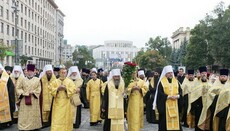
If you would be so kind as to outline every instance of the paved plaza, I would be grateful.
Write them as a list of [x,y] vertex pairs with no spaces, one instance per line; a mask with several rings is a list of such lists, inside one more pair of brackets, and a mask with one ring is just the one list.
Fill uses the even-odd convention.
[[[100,124],[96,126],[90,126],[89,123],[90,119],[89,114],[89,109],[84,109],[83,107],[82,112],[82,121],[81,125],[79,129],[74,129],[74,131],[101,131],[103,130],[102,126],[104,125]],[[145,118],[144,127],[144,128],[140,130],[143,131],[158,131],[158,125],[156,124],[149,124],[148,121],[147,123]],[[18,125],[13,125],[12,127],[4,130],[2,131],[18,131],[17,126]],[[184,128],[183,131],[194,131],[194,129]],[[49,128],[45,128],[43,129],[39,130],[41,131],[48,131],[51,129]],[[127,123],[126,126],[127,127]],[[127,130],[127,128],[125,129]]]

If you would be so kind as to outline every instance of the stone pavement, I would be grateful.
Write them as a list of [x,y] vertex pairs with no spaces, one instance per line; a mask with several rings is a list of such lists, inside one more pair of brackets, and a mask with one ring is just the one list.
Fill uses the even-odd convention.
[[[102,131],[102,126],[104,125],[100,124],[96,126],[90,126],[89,123],[90,120],[89,115],[89,109],[84,109],[83,107],[82,112],[82,120],[81,125],[79,129],[74,129],[74,131]],[[144,127],[144,128],[140,130],[143,131],[158,131],[158,125],[156,124],[149,124],[148,121],[147,123],[145,118]],[[18,125],[13,125],[12,127],[7,129],[1,131],[18,131],[17,126]],[[194,131],[194,129],[184,128],[183,127],[183,131]],[[45,128],[43,129],[39,130],[41,131],[48,131],[51,129],[49,128]],[[125,126],[127,127],[127,125]],[[127,128],[125,129],[127,130]]]

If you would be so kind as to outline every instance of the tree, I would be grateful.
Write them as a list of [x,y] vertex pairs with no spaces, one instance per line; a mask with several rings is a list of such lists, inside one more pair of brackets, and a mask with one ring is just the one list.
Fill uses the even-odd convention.
[[25,66],[26,65],[28,60],[33,60],[32,57],[27,57],[29,56],[22,55],[21,57],[20,55],[20,60],[21,66]]
[[12,51],[12,47],[10,47],[3,44],[5,43],[1,42],[0,43],[0,62],[3,63],[4,59],[7,55],[6,51],[7,52],[8,51]]
[[191,68],[197,68],[200,66],[210,65],[211,66],[216,65],[224,67],[229,67],[230,63],[230,20],[229,22],[230,14],[230,5],[225,11],[224,7],[224,3],[222,2],[213,10],[213,14],[209,15],[208,15],[197,25],[195,27],[191,32],[192,37],[191,35],[190,41],[186,49],[187,53],[185,57],[185,61],[187,66]]
[[224,10],[224,4],[222,1],[214,10],[214,19],[211,19],[210,33],[210,37],[209,46],[210,52],[214,59],[216,64],[220,65],[224,67],[229,67],[230,63],[230,23],[229,19],[230,17],[230,7],[229,5],[228,9]]
[[72,55],[73,55],[73,59],[74,65],[76,65],[80,68],[78,69],[87,68],[91,68],[95,67],[95,61],[90,52],[87,48],[86,46],[78,46],[78,50],[75,50]]
[[66,61],[64,65],[67,67],[65,68],[71,68],[69,67],[73,66],[73,62],[71,61]]
[[139,63],[141,59],[142,55],[144,55],[145,51],[144,52],[144,48],[141,48],[141,50],[137,52],[137,54],[135,58],[134,57],[135,64],[136,62],[139,66]]
[[138,63],[139,67],[149,70],[153,70],[157,68],[158,67],[162,67],[166,65],[167,63],[165,59],[162,55],[160,55],[158,51],[154,50],[149,50],[145,52],[143,53],[144,52],[140,52],[144,54],[139,55],[138,58],[136,58],[138,57],[134,58],[139,60]]
[[162,55],[165,59],[169,60],[170,58],[170,56],[172,52],[171,44],[169,40],[167,39],[169,38],[161,38],[161,36],[158,36],[156,37],[153,39],[154,38],[150,38],[148,42],[145,45],[147,46],[148,50],[154,50],[158,51],[160,55]]

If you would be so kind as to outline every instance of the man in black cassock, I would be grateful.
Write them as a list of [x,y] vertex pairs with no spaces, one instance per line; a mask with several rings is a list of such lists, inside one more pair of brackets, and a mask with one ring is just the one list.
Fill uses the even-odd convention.
[[[181,111],[182,97],[182,91],[179,83],[175,78],[173,74],[173,71],[172,66],[165,66],[163,70],[160,77],[159,81],[157,98],[156,102],[159,115],[158,130],[161,131],[170,131],[168,130],[181,131],[182,129],[182,128],[180,124],[179,115]],[[177,112],[175,117],[178,119],[174,119],[175,123],[177,123],[177,125],[176,127],[170,127],[166,126],[169,125],[170,121],[167,121],[167,114],[169,111],[166,112],[166,108],[167,110],[171,110],[171,106],[170,108],[166,103],[169,101],[177,101],[177,105],[176,106],[174,105],[172,113],[173,112]],[[178,93],[176,94],[171,92],[173,90],[176,89],[175,85],[177,85],[177,90]],[[166,88],[169,88],[169,90],[171,93],[172,94],[169,94],[165,92]],[[168,117],[168,118],[172,119],[173,117],[172,118],[169,114]],[[168,87],[164,85],[169,85],[169,87]],[[170,86],[172,84],[175,86]],[[169,127],[170,129],[168,129]],[[170,128],[174,128],[172,129]]]
[[[207,74],[207,68],[205,67],[201,67],[200,66],[199,71],[201,75],[201,77],[199,81],[198,82],[198,83],[195,88],[191,93],[191,99],[195,100],[193,102],[192,100],[191,107],[191,111],[193,115],[194,113],[195,119],[195,131],[202,131],[198,126],[198,124],[201,114],[203,108],[203,104],[202,97],[204,97],[207,92],[208,94],[208,90],[211,86],[208,81]],[[202,92],[199,94],[199,96],[197,92]]]
[[103,82],[103,83],[107,81],[107,76],[104,76],[103,72],[104,74],[104,70],[101,68],[99,69],[98,70],[98,78],[102,80]]
[[177,79],[180,83],[181,84],[182,84],[185,78],[184,74],[184,70],[185,69],[181,68],[178,70]]
[[[155,110],[153,110],[153,103],[156,90],[156,83],[154,82],[155,80],[154,74],[153,72],[149,72],[147,71],[146,75],[149,82],[149,89],[146,95],[145,94],[146,100],[146,116],[147,122],[152,123],[157,123],[155,112]],[[157,77],[156,78],[157,80]]]
[[182,118],[183,126],[188,127],[189,127],[188,123],[187,122],[187,114],[189,99],[188,99],[189,97],[188,96],[192,89],[193,87],[194,89],[195,83],[196,85],[197,81],[194,81],[194,70],[192,69],[193,70],[189,70],[187,71],[188,77],[186,78],[185,79],[182,85],[183,95],[183,113]]
[[89,104],[87,100],[86,94],[86,90],[87,82],[91,79],[89,75],[90,71],[89,69],[83,68],[82,71],[81,76],[83,80],[83,82],[80,92],[81,103],[82,102],[84,106],[84,108],[89,108]]
[[121,77],[120,69],[113,69],[110,73],[110,78],[105,88],[102,103],[102,108],[101,110],[105,116],[104,126],[103,127],[103,131],[124,131],[124,101],[123,97],[124,89],[124,82]]
[[[219,96],[219,93],[226,88],[228,88],[230,86],[228,82],[228,74],[229,70],[227,69],[220,69],[220,73],[219,80],[218,78],[209,90],[207,96],[206,101],[207,102],[203,103],[203,108],[198,125],[202,130],[206,130],[213,131],[213,118],[216,106],[217,100]],[[208,121],[209,121],[209,123],[205,122]]]
[[13,67],[9,66],[5,66],[5,70],[8,74],[9,75],[12,73],[13,69]]
[[53,68],[54,74],[55,75],[57,79],[61,76],[59,74],[60,68],[59,67],[55,67]]
[[217,131],[229,131],[230,129],[230,100],[229,102],[230,96],[230,86],[228,82],[228,87],[227,87],[221,91],[217,100],[215,111],[214,118],[214,123],[213,121],[214,127],[213,125],[214,129],[212,130]]
[[[7,122],[2,123],[1,121],[2,121],[0,118],[0,129],[2,129],[10,127],[13,123],[13,113],[15,110],[15,95],[14,88],[15,88],[13,83],[10,77],[8,75],[7,81],[6,79],[7,83],[7,88],[9,100],[10,110],[11,120],[10,120]],[[3,73],[7,73],[4,70],[3,66],[0,63],[0,82],[3,81]],[[0,90],[0,91],[0,95],[4,96],[4,94],[1,94],[5,92],[5,91]],[[2,111],[0,111],[0,115],[2,115],[2,113],[1,113]],[[1,99],[3,98],[1,98],[0,101],[2,101]],[[3,112],[4,114],[4,109]]]

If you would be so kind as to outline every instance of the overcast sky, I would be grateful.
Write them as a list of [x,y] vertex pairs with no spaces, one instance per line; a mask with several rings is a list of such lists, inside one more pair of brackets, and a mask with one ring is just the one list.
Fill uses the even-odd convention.
[[[172,33],[180,27],[188,27],[193,28],[199,21],[205,17],[206,13],[210,13],[221,0],[55,0],[59,7],[63,12],[66,15],[64,23],[64,39],[68,39],[68,44],[74,45],[78,44],[79,45],[94,45],[103,44],[105,40],[126,40],[133,41],[134,45],[138,47],[144,47],[144,44],[148,41],[150,37],[155,37],[159,35],[163,37],[168,37],[171,42],[171,38]],[[225,4],[226,8],[230,4],[230,0],[222,0]]]

